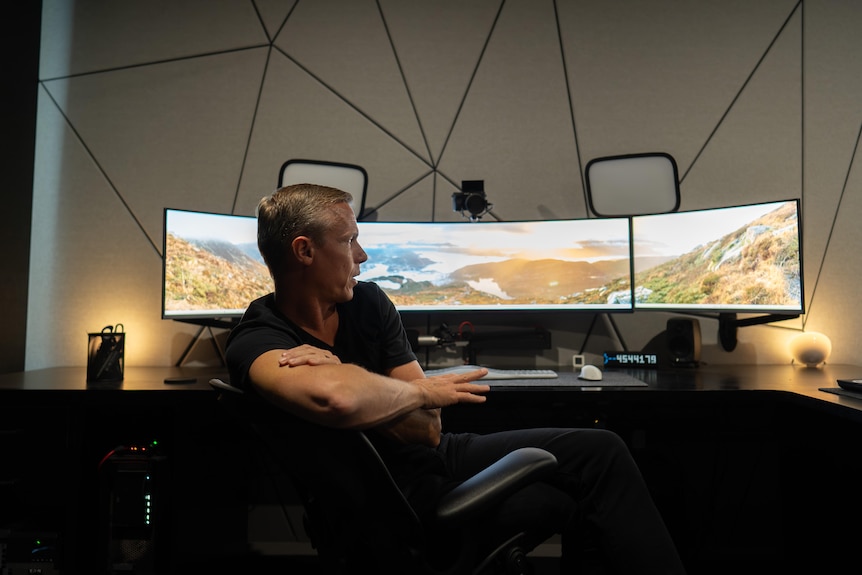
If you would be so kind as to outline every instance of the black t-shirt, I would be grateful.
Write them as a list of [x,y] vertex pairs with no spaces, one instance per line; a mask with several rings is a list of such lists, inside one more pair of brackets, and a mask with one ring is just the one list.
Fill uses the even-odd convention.
[[[226,346],[226,357],[232,385],[253,393],[253,388],[248,382],[248,371],[254,360],[262,354],[273,349],[288,349],[305,344],[332,351],[344,363],[353,363],[373,372],[383,374],[389,369],[408,363],[416,359],[408,340],[399,314],[385,293],[375,283],[359,282],[354,288],[353,300],[337,305],[339,324],[334,346],[330,346],[305,331],[276,310],[274,294],[269,294],[251,303],[240,322],[230,333]],[[445,475],[442,461],[435,449],[420,445],[401,445],[370,431],[369,435],[396,481],[404,487],[429,474]]]
[[375,283],[359,282],[354,288],[353,300],[337,305],[339,324],[334,347],[322,342],[296,325],[277,310],[274,295],[270,294],[252,302],[238,325],[232,330],[227,342],[226,356],[232,385],[248,390],[247,379],[250,366],[257,357],[274,349],[288,349],[305,344],[332,351],[342,362],[356,364],[370,371],[382,374],[390,369],[414,361],[416,357],[412,350],[397,311],[385,293]]

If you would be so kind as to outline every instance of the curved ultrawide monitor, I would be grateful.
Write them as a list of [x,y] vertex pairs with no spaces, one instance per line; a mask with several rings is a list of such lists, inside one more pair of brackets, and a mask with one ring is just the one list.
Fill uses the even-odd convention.
[[479,311],[534,310],[632,311],[630,230],[627,218],[510,222],[443,222],[429,223],[359,222],[359,242],[369,255],[359,279],[377,283],[388,295],[400,311]]
[[635,310],[647,309],[683,312],[760,313],[796,315],[804,313],[802,259],[802,242],[798,199],[747,205],[632,217]]
[[[517,222],[477,222],[419,223],[359,222],[359,242],[369,256],[358,279],[378,283],[402,312],[542,310],[632,311],[630,227],[628,218]],[[238,319],[251,301],[272,291],[272,282],[256,244],[256,217],[165,209],[162,318],[192,321]]]

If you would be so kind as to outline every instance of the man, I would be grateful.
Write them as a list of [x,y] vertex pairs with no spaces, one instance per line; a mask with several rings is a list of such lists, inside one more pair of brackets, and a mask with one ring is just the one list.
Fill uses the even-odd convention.
[[367,430],[397,482],[408,487],[430,473],[448,480],[463,480],[514,449],[525,446],[542,447],[557,456],[559,468],[550,480],[524,488],[500,507],[488,528],[496,540],[526,528],[534,546],[555,532],[563,534],[563,565],[584,524],[590,527],[610,565],[619,573],[684,573],[679,557],[633,459],[619,437],[609,431],[592,429],[528,429],[483,435],[443,433],[439,409],[457,403],[483,403],[489,387],[475,382],[487,373],[482,369],[465,374],[426,377],[410,347],[399,316],[392,303],[375,284],[355,280],[367,256],[358,242],[358,229],[347,192],[304,183],[281,189],[258,205],[258,245],[274,279],[274,293],[254,301],[227,341],[227,357],[232,381],[299,418],[328,427]]

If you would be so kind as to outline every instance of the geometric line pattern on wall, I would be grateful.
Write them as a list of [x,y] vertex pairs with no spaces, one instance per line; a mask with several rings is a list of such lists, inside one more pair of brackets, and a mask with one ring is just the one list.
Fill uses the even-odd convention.
[[[266,0],[220,4],[191,0],[155,10],[144,0],[113,4],[101,13],[54,0],[45,0],[41,80],[70,129],[126,210],[132,241],[143,241],[159,252],[163,207],[251,214],[259,197],[274,188],[281,163],[296,157],[361,164],[369,173],[368,206],[374,218],[384,220],[460,220],[449,198],[463,179],[484,179],[497,220],[585,217],[588,213],[581,174],[587,159],[604,155],[650,151],[671,152],[683,170],[682,210],[743,199],[755,201],[802,195],[802,1],[794,0],[710,3],[569,1],[498,0],[414,2],[395,0]],[[780,171],[773,188],[761,186],[763,171]],[[756,154],[736,144],[741,138],[753,141]],[[76,193],[70,180],[61,178],[65,193]],[[87,222],[60,222],[56,225],[83,227]]]

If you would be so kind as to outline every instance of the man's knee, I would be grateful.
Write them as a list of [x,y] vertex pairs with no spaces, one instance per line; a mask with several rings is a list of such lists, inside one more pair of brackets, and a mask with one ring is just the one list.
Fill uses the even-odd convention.
[[628,447],[620,436],[616,433],[612,431],[604,429],[593,429],[589,430],[594,434],[593,441],[604,450],[611,453],[620,452],[624,452],[628,453]]
[[601,467],[611,466],[620,461],[631,461],[631,455],[626,444],[621,437],[612,431],[601,429],[579,429],[569,431],[558,437],[558,442],[551,451],[556,455],[562,471],[570,465],[580,469],[585,465],[592,465],[597,464]]

